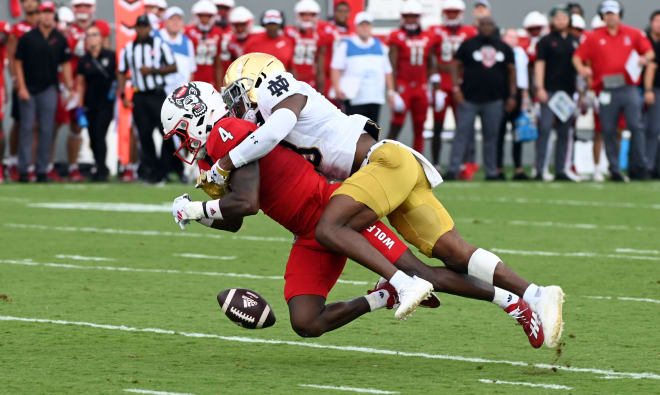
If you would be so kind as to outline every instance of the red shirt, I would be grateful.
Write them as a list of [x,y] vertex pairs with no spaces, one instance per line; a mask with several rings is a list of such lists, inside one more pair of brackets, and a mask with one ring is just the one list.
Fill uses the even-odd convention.
[[31,30],[36,26],[32,25],[25,21],[21,21],[12,27],[11,31],[11,35],[15,35],[17,39],[20,39],[23,35]]
[[426,84],[427,80],[427,65],[429,55],[437,42],[438,38],[432,34],[425,31],[418,35],[410,36],[402,29],[391,31],[387,44],[391,47],[396,47],[398,50],[396,73],[396,79],[397,83],[414,84]]
[[545,36],[541,34],[533,37],[527,36],[520,37],[518,45],[519,46],[524,49],[528,57],[529,63],[532,64],[536,59],[537,55],[536,46],[540,40]]
[[[259,160],[260,178],[259,196],[260,208],[268,216],[296,235],[304,235],[313,232],[332,190],[341,184],[329,184],[324,177],[316,172],[313,166],[297,153],[278,145],[268,154]],[[225,118],[216,123],[207,140],[206,147],[211,161],[215,162],[255,131],[259,127],[250,122],[235,118]],[[209,168],[208,163],[199,161],[200,168]]]
[[324,72],[326,76],[326,90],[328,90],[331,84],[329,83],[330,79],[330,66],[334,47],[340,43],[342,36],[337,27],[333,23],[325,21],[318,21],[317,28],[319,34],[323,39],[325,49],[324,68]]
[[[11,33],[11,29],[9,23],[4,21],[0,21],[0,94],[2,94],[2,90],[4,87],[4,71],[6,64],[7,51],[6,44],[8,38]],[[0,97],[0,104],[5,98]],[[2,111],[0,107],[0,114]]]
[[646,36],[640,30],[626,25],[620,24],[616,35],[610,35],[606,27],[602,27],[594,30],[586,36],[585,40],[579,46],[575,53],[581,60],[591,62],[591,67],[593,74],[593,89],[598,92],[603,88],[602,80],[604,76],[619,74],[624,74],[626,83],[630,85],[636,85],[640,81],[633,81],[625,70],[625,65],[633,49],[641,56],[647,52],[652,50],[652,46]]
[[314,87],[316,86],[316,72],[315,68],[318,52],[321,47],[328,44],[329,36],[319,34],[318,30],[313,30],[309,29],[303,32],[294,26],[285,26],[284,31],[285,35],[291,38],[294,44],[294,54],[292,64],[292,70],[297,80],[305,82]]
[[246,41],[243,48],[245,53],[258,52],[266,53],[277,57],[284,65],[287,70],[291,68],[294,49],[293,42],[288,38],[282,34],[281,34],[275,38],[270,38],[265,32],[261,32],[250,35]]
[[[457,50],[464,41],[477,35],[477,31],[475,27],[470,25],[450,26],[437,25],[429,28],[430,32],[437,37],[437,46],[436,57],[438,64],[447,64],[453,62]],[[451,73],[447,71],[440,72],[441,80],[440,86],[442,90],[450,92],[453,88],[451,77]]]
[[186,33],[192,41],[194,46],[197,69],[193,76],[194,80],[206,82],[215,85],[215,61],[220,52],[223,32],[220,28],[214,25],[209,32],[204,32],[194,25],[186,27]]

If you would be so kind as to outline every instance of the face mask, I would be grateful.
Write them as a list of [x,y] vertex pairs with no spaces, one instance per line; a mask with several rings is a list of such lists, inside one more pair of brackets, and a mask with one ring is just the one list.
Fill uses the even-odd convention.
[[258,110],[256,109],[255,109],[252,108],[248,109],[242,118],[243,119],[245,120],[256,124],[257,122],[257,114]]

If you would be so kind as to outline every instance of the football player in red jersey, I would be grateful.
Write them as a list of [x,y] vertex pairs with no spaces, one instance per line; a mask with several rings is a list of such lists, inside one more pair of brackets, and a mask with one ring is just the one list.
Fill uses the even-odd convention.
[[435,36],[421,29],[422,6],[414,0],[409,0],[404,3],[400,11],[402,21],[401,28],[391,32],[388,39],[390,60],[395,78],[396,90],[393,109],[394,113],[392,118],[389,139],[397,139],[405,120],[406,113],[410,110],[413,122],[414,141],[413,148],[423,154],[424,143],[423,132],[429,103],[427,95],[427,85],[429,72],[433,66],[431,56],[433,49],[437,41]]
[[[263,158],[232,173],[230,194],[222,188],[216,190],[215,200],[204,202],[191,202],[186,194],[174,200],[173,211],[175,221],[183,226],[192,219],[212,228],[236,232],[240,229],[243,217],[256,214],[259,209],[296,235],[286,268],[284,294],[289,306],[292,327],[301,337],[315,337],[344,325],[366,313],[385,306],[391,309],[396,301],[396,292],[389,283],[381,284],[369,295],[342,302],[326,305],[326,296],[341,274],[347,258],[320,246],[313,236],[316,224],[333,191],[340,185],[332,184],[314,170],[313,165],[297,154],[279,145]],[[209,168],[216,159],[226,155],[228,151],[257,130],[256,124],[234,118],[222,118],[225,113],[213,109],[223,108],[218,95],[210,86],[194,82],[178,88],[164,103],[160,115],[167,133],[166,139],[177,133],[184,143],[179,149],[186,148],[194,157],[186,163],[192,163],[199,154],[199,166]],[[543,330],[537,317],[523,300],[508,301],[508,296],[501,301],[496,301],[498,292],[492,286],[474,281],[465,275],[452,272],[446,268],[426,266],[414,256],[400,240],[380,221],[360,233],[381,253],[403,271],[431,279],[435,290],[487,301],[493,301],[504,308],[509,315],[523,323],[530,334],[529,340],[535,348],[543,343]]]
[[0,21],[0,184],[4,182],[4,172],[3,161],[5,149],[5,134],[3,125],[4,115],[4,106],[7,102],[8,97],[5,85],[4,74],[6,63],[6,47],[9,36],[11,32],[11,27],[9,23],[5,21]]
[[538,11],[532,11],[526,15],[523,21],[523,27],[527,33],[527,37],[521,37],[519,43],[519,44],[527,53],[529,60],[530,67],[533,67],[533,64],[536,59],[536,45],[538,42],[547,32],[549,25],[547,17]]
[[442,24],[430,27],[429,30],[437,37],[439,42],[436,53],[436,59],[440,73],[436,75],[431,76],[430,81],[432,85],[432,101],[434,117],[434,133],[432,141],[432,160],[437,169],[440,165],[442,144],[441,135],[444,128],[444,122],[447,109],[450,105],[455,118],[456,114],[456,105],[453,99],[454,89],[450,73],[450,68],[453,64],[455,54],[459,46],[466,40],[477,35],[477,29],[473,26],[463,24],[465,4],[462,0],[447,0],[443,3],[442,12]]
[[254,33],[246,40],[244,47],[244,53],[258,52],[270,54],[278,58],[284,65],[286,69],[290,69],[292,64],[293,54],[294,49],[293,44],[289,38],[285,36],[283,32],[284,22],[284,14],[279,10],[271,9],[265,11],[261,19],[261,23],[265,30],[264,32]]
[[225,33],[230,31],[229,14],[235,5],[234,0],[213,0],[214,3],[217,9],[216,25]]
[[193,76],[195,80],[207,82],[213,84],[218,88],[222,86],[222,71],[220,55],[220,49],[223,33],[221,29],[214,24],[214,17],[218,10],[210,0],[199,0],[192,8],[192,12],[195,17],[193,24],[186,28],[186,33],[194,43],[197,69]]
[[222,70],[220,74],[224,79],[224,72],[234,60],[243,55],[245,43],[252,33],[254,17],[252,13],[246,7],[240,6],[233,9],[229,15],[230,31],[224,34],[221,43],[220,52]]
[[324,68],[327,44],[335,38],[319,31],[319,21],[320,7],[316,1],[312,0],[300,0],[295,6],[294,10],[296,17],[296,26],[286,26],[284,30],[286,35],[292,39],[294,43],[294,49],[293,66],[290,72],[294,75],[297,80],[305,82],[320,92],[324,92],[325,84],[325,72]]
[[25,19],[12,26],[7,42],[6,50],[9,67],[9,72],[12,79],[12,98],[11,115],[14,122],[10,131],[9,144],[10,157],[9,160],[9,177],[14,181],[18,181],[19,177],[16,158],[18,147],[18,129],[20,120],[19,111],[16,81],[16,66],[15,57],[18,39],[31,30],[36,26],[38,19],[38,15],[39,0],[21,0],[21,4],[25,14]]
[[[75,22],[72,27],[73,32],[75,32],[76,44],[76,49],[73,54],[77,57],[84,55],[84,33],[89,26],[94,25],[98,28],[103,39],[103,47],[110,49],[111,45],[110,39],[111,29],[107,21],[100,19],[94,19],[95,13],[96,0],[72,0],[71,5],[75,18]],[[73,63],[71,67],[75,66]]]

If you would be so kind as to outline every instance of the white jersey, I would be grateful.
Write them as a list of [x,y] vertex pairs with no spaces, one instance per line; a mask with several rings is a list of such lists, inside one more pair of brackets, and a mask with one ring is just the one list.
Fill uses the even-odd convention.
[[307,102],[299,115],[294,128],[283,140],[285,145],[304,156],[323,174],[330,179],[344,180],[350,176],[355,154],[357,142],[368,119],[361,115],[346,116],[323,96],[308,84],[297,80],[288,71],[272,75],[260,84],[257,94],[258,108],[265,121],[270,117],[273,108],[283,100],[295,94],[300,94],[307,97]]

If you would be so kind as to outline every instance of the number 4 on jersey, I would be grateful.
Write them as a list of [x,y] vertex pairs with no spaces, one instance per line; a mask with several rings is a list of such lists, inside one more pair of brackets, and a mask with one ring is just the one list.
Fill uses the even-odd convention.
[[218,127],[218,130],[222,139],[223,142],[227,142],[229,140],[233,140],[233,135],[222,127]]

